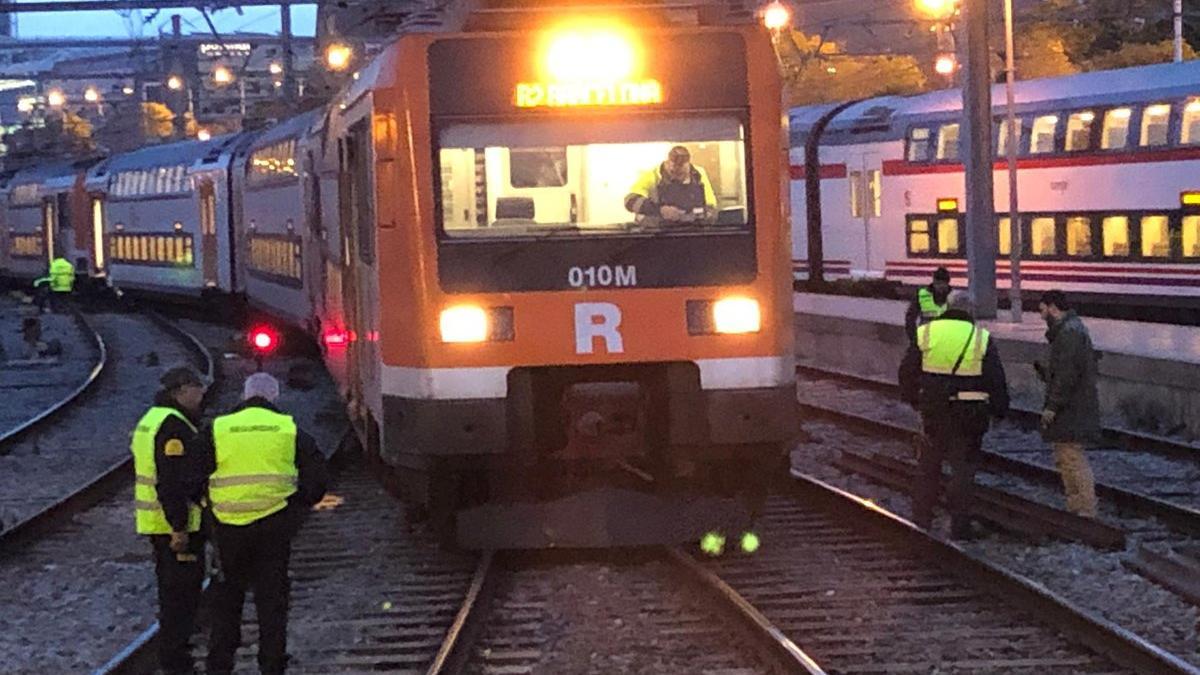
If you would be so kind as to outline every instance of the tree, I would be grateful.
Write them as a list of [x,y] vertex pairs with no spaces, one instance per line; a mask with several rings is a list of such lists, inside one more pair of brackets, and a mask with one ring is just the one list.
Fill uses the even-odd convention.
[[[1173,40],[1165,40],[1160,42],[1148,43],[1127,42],[1117,49],[1099,54],[1087,61],[1085,65],[1088,70],[1104,70],[1171,62],[1174,54]],[[1184,59],[1191,59],[1196,57],[1196,52],[1190,44],[1184,43]]]
[[1045,23],[1041,23],[1020,31],[1015,37],[1015,50],[1016,72],[1021,80],[1048,77],[1056,77],[1077,73],[1080,69],[1070,59],[1067,52],[1068,47],[1061,28]]
[[69,111],[63,113],[61,121],[61,132],[64,148],[68,154],[85,154],[94,150],[96,146],[93,136],[93,125],[78,114]]
[[799,105],[842,100],[848,100],[890,94],[908,94],[921,92],[928,88],[928,81],[914,56],[870,55],[863,56],[842,54],[835,43],[828,42],[795,31],[780,36],[780,51],[784,78],[790,104]]
[[[176,115],[165,104],[154,102],[144,102],[142,106],[143,129],[147,139],[162,141],[173,139],[175,132],[174,120]],[[191,113],[185,113],[184,135],[189,138],[194,137],[198,129],[195,120]]]

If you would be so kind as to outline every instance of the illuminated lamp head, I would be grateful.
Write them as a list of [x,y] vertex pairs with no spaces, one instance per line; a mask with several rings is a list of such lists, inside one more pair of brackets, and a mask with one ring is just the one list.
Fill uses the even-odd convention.
[[717,531],[710,531],[701,538],[699,545],[701,551],[707,555],[715,557],[720,556],[723,552],[725,544],[725,537]]
[[642,57],[640,45],[631,31],[612,25],[575,25],[552,31],[549,35],[543,51],[543,67],[550,80],[561,82],[615,82],[628,80],[640,73],[642,65]]
[[249,332],[248,336],[249,344],[257,355],[264,355],[270,353],[276,350],[279,344],[279,336],[273,329],[267,326],[261,326],[253,329]]

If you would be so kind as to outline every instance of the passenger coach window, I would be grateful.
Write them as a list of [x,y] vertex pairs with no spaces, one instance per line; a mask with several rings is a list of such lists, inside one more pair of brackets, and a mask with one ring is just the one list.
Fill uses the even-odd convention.
[[960,125],[956,123],[943,125],[939,128],[937,144],[937,159],[942,160],[954,160],[959,158],[959,139]]
[[1130,241],[1129,218],[1125,216],[1110,216],[1104,218],[1102,224],[1103,252],[1105,256],[1114,257],[1125,257],[1130,255]]
[[1078,151],[1090,149],[1093,124],[1095,117],[1095,113],[1091,111],[1082,111],[1069,115],[1066,139],[1066,151]]
[[1145,108],[1143,113],[1140,146],[1149,147],[1166,145],[1168,141],[1168,132],[1171,107],[1167,104],[1157,104]]
[[[637,231],[681,232],[698,229],[745,229],[750,222],[744,125],[735,117],[662,116],[633,123],[623,119],[606,122],[560,119],[455,123],[444,126],[439,137],[441,225],[446,236],[460,238],[566,235],[600,236]],[[680,183],[664,180],[664,167],[672,150],[679,145],[686,149],[690,167]],[[646,212],[669,191],[671,204],[681,211],[664,217]],[[862,176],[851,175],[851,185],[863,191]]]
[[[999,130],[997,148],[998,155],[1002,157],[1007,156],[1008,152],[1008,145],[1009,125],[1007,119],[1002,119],[997,122]],[[1017,120],[1017,142],[1019,147],[1020,142],[1020,138],[1023,131],[1024,123],[1019,117]]]
[[1107,150],[1124,149],[1128,144],[1128,135],[1132,110],[1127,107],[1108,110],[1105,114],[1104,125],[1102,132],[1101,147]]
[[909,133],[907,156],[908,161],[913,162],[921,162],[928,161],[930,157],[929,150],[929,142],[931,135],[930,129],[926,128],[912,128]]
[[1170,256],[1170,244],[1168,228],[1168,217],[1163,215],[1142,216],[1141,223],[1141,253],[1143,257],[1152,258],[1165,258]]
[[956,216],[955,218],[943,218],[938,220],[937,237],[938,252],[942,254],[955,254],[960,252],[959,233],[959,220]]
[[930,252],[930,240],[929,221],[922,219],[911,219],[909,222],[908,246],[910,254],[922,254]]
[[1036,118],[1033,123],[1030,150],[1030,154],[1041,154],[1055,152],[1055,141],[1058,119],[1057,115],[1044,115]]
[[1011,217],[1002,217],[998,219],[998,253],[1003,256],[1008,256],[1011,252]]
[[1200,215],[1189,215],[1182,218],[1182,255],[1186,258],[1200,258]]
[[1181,144],[1200,144],[1200,98],[1193,98],[1185,105],[1182,118],[1181,135]]
[[851,216],[854,218],[861,218],[863,209],[862,171],[850,171],[848,174],[848,182]]
[[1033,256],[1054,256],[1057,252],[1055,219],[1051,217],[1039,217],[1032,219],[1030,230],[1030,251]]
[[1083,216],[1067,217],[1066,224],[1067,243],[1067,256],[1084,257],[1093,256],[1091,223],[1091,219]]

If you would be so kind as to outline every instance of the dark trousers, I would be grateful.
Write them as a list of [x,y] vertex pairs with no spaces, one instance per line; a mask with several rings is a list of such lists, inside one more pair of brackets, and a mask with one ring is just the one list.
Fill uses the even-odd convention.
[[212,625],[206,672],[213,674],[230,673],[233,668],[236,650],[240,646],[242,610],[247,589],[253,591],[259,629],[258,662],[261,673],[268,675],[284,673],[287,665],[286,642],[289,589],[288,570],[293,529],[291,513],[287,509],[244,526],[216,525],[214,533],[224,579],[211,587]]
[[912,511],[914,523],[928,530],[932,523],[933,509],[942,491],[942,462],[949,462],[951,474],[946,492],[947,509],[950,515],[952,536],[959,537],[969,532],[971,491],[980,460],[982,439],[988,428],[989,416],[986,404],[974,402],[951,403],[942,411],[923,413],[924,441],[921,445],[916,483],[913,490]]
[[160,667],[168,674],[193,672],[194,664],[189,641],[194,629],[197,610],[201,595],[201,588],[205,572],[204,561],[204,538],[195,532],[189,538],[188,550],[182,554],[177,554],[169,549],[169,535],[150,535],[154,555],[158,590],[159,618],[158,652]]

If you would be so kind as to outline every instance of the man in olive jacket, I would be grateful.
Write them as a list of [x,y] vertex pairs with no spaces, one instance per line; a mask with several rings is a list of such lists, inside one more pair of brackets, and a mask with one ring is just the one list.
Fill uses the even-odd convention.
[[1056,464],[1061,474],[1065,489],[1068,511],[1087,517],[1097,517],[1097,505],[1093,475],[1084,452],[1085,447],[1099,443],[1101,439],[1100,410],[1097,387],[1097,361],[1089,331],[1070,305],[1063,291],[1052,290],[1044,293],[1038,308],[1048,326],[1049,360],[1047,364],[1038,364],[1038,371],[1047,386],[1041,421],[1042,438],[1052,445]]

